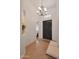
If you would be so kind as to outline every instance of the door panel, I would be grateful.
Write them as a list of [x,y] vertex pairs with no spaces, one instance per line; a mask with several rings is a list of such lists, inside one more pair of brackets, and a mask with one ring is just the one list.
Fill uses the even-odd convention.
[[45,20],[47,21],[43,21],[43,37],[44,39],[48,39],[52,40],[52,20]]

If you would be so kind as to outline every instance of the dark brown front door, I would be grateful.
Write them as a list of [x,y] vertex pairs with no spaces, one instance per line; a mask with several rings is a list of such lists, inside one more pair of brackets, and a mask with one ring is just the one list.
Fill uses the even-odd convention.
[[44,39],[48,39],[52,40],[52,20],[45,20],[47,21],[43,21],[43,37]]

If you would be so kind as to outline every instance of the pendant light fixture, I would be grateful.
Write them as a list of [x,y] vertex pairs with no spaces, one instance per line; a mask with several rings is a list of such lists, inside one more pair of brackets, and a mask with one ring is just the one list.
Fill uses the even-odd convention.
[[37,13],[39,16],[43,16],[47,15],[47,8],[45,8],[43,4],[43,0],[41,0],[41,6],[38,7]]

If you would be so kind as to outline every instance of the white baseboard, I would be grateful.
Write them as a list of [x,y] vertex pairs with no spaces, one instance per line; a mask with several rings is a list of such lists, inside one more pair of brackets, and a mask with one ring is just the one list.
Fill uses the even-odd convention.
[[35,39],[34,39],[30,41],[29,42],[25,47],[29,46],[29,45],[35,41]]

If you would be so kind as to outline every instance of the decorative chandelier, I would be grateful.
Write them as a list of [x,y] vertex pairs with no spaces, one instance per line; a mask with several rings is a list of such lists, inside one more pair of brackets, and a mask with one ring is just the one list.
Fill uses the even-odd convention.
[[43,5],[43,0],[41,0],[41,6],[38,7],[37,13],[39,16],[43,16],[47,15],[47,7],[46,9]]

